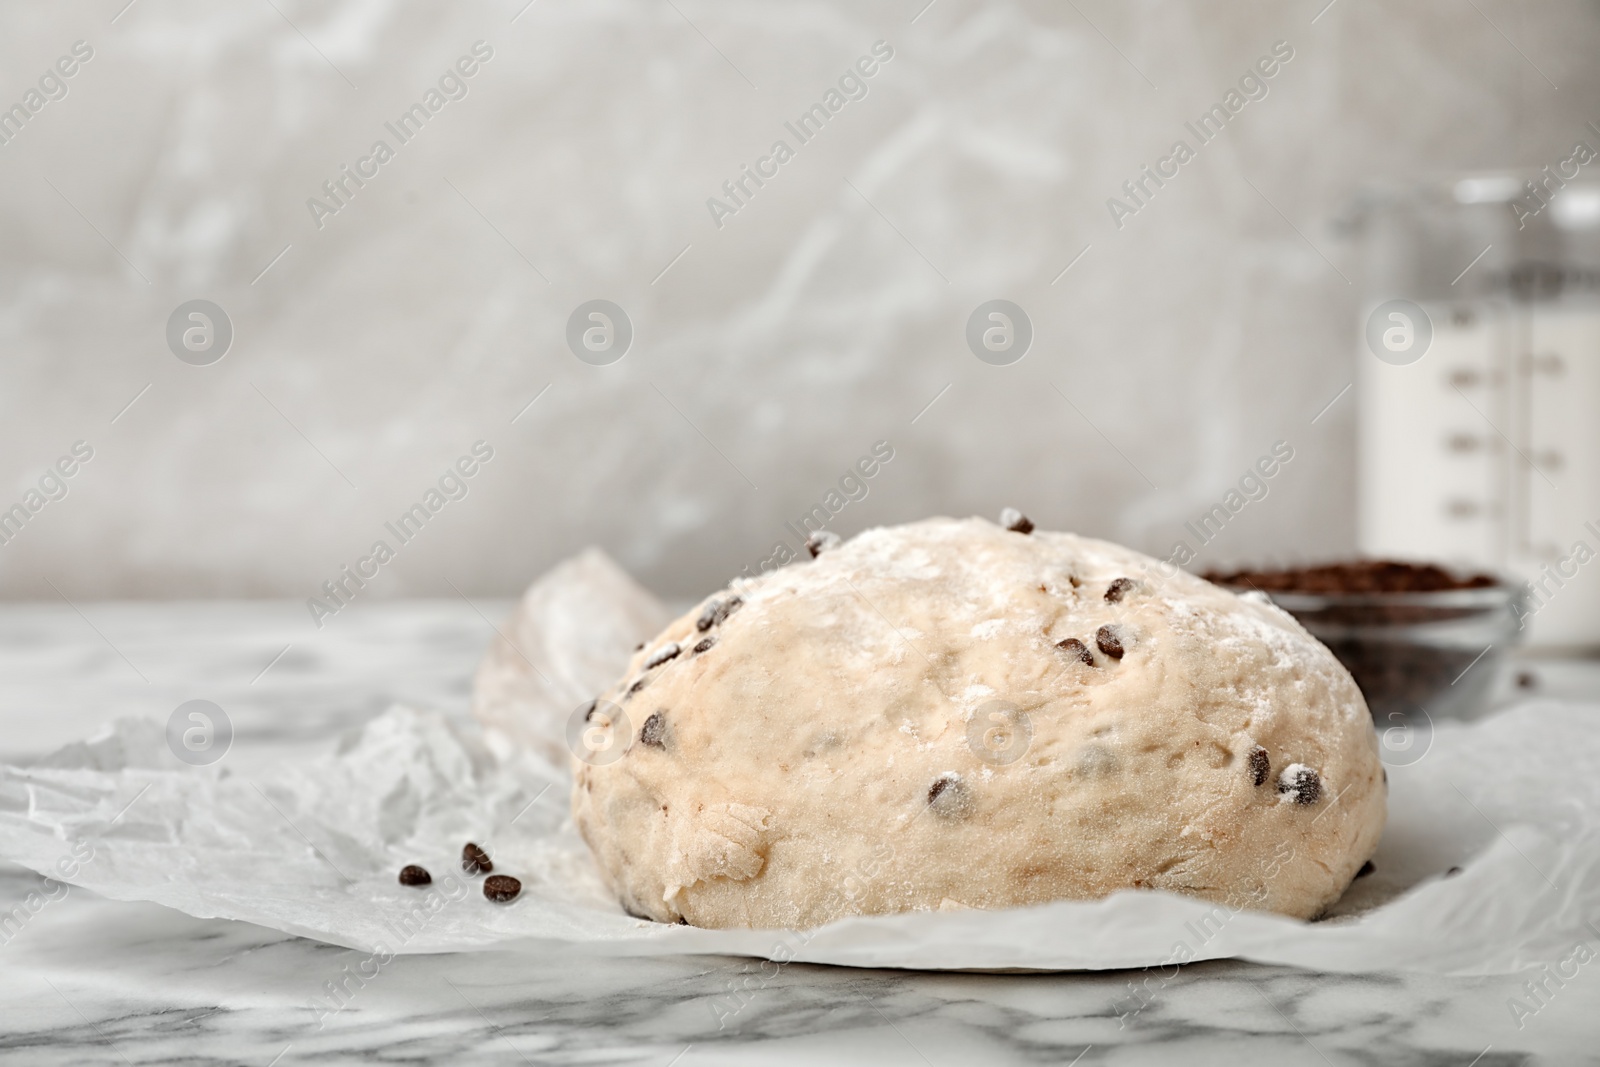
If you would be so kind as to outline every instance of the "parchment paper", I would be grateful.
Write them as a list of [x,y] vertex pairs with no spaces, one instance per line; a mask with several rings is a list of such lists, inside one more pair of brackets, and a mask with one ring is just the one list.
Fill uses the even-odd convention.
[[[488,730],[432,713],[395,706],[323,755],[247,779],[226,768],[184,766],[169,753],[161,724],[132,718],[27,767],[0,767],[0,855],[50,877],[36,900],[0,904],[0,909],[45,907],[66,881],[114,899],[155,901],[196,916],[234,919],[371,952],[406,953],[529,948],[550,940],[577,942],[611,954],[717,953],[868,967],[944,969],[1104,969],[1233,957],[1336,971],[1401,970],[1456,974],[1506,973],[1564,960],[1580,942],[1600,947],[1600,706],[1532,701],[1473,724],[1439,723],[1424,754],[1407,766],[1390,766],[1389,823],[1371,876],[1357,880],[1328,920],[1306,923],[1155,892],[1124,892],[1103,900],[991,912],[924,913],[844,920],[815,931],[711,931],[629,918],[609,896],[568,819],[564,727],[572,708],[606,684],[636,642],[654,631],[665,611],[600,553],[591,551],[560,566],[533,586],[480,668],[475,710]],[[469,839],[486,847],[499,870],[521,878],[524,893],[511,905],[493,905],[459,868],[460,848]],[[399,886],[395,873],[408,862],[428,867],[435,882],[421,889]]]

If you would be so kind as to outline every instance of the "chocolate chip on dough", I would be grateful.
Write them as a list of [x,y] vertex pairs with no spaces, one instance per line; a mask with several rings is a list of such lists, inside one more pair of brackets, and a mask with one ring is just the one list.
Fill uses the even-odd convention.
[[647,746],[664,749],[667,726],[663,711],[656,711],[647,718],[641,728],[639,739],[640,743]]
[[469,842],[462,849],[462,867],[465,872],[471,875],[492,872],[493,864],[486,852],[475,843]]
[[682,650],[676,642],[669,642],[659,648],[648,657],[644,665],[645,669],[652,669],[678,656]]
[[1278,792],[1291,796],[1296,805],[1315,805],[1320,798],[1322,787],[1320,777],[1315,770],[1300,764],[1292,764],[1280,774],[1278,782]]
[[1034,524],[1018,510],[1008,506],[1002,510],[999,516],[999,523],[1004,529],[1026,535],[1034,530]]
[[1121,601],[1127,593],[1133,590],[1136,584],[1133,580],[1125,577],[1119,577],[1110,583],[1104,595],[1105,602],[1114,603]]
[[708,604],[697,619],[696,626],[697,630],[703,632],[719,624],[741,607],[743,603],[742,597],[735,595],[724,601],[713,601]]
[[692,653],[697,654],[704,653],[714,646],[717,640],[714,635],[703,638],[693,646]]
[[500,903],[506,903],[516,898],[521,892],[521,882],[516,878],[504,875],[495,875],[486,879],[483,886],[483,892],[486,898],[493,902]]
[[1089,666],[1094,666],[1093,654],[1084,642],[1076,638],[1068,638],[1056,644],[1056,647],[1066,653],[1069,657],[1074,658]]
[[935,779],[928,789],[927,797],[929,805],[936,815],[948,818],[961,818],[971,813],[972,799],[969,789],[959,774],[952,772],[945,772]]
[[838,547],[842,542],[840,535],[831,531],[823,530],[811,533],[806,539],[805,545],[810,554],[814,558],[818,557],[822,552]]
[[1265,748],[1256,745],[1248,755],[1248,765],[1253,785],[1260,786],[1266,782],[1270,774],[1271,765],[1269,756]]
[[1120,630],[1116,627],[1110,625],[1100,626],[1096,633],[1096,644],[1100,651],[1111,658],[1119,660],[1125,655],[1125,649]]
[[1371,860],[1367,860],[1357,872],[1354,877],[1358,879],[1372,874],[1376,869]]
[[408,865],[403,867],[399,873],[399,883],[406,886],[422,886],[432,883],[431,874],[424,868],[417,865]]

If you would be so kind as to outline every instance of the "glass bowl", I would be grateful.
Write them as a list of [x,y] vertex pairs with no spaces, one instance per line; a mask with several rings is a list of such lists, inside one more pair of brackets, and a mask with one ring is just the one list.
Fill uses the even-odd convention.
[[[1311,634],[1328,647],[1354,677],[1379,728],[1414,718],[1419,709],[1432,718],[1472,718],[1486,709],[1499,663],[1521,639],[1520,620],[1525,611],[1523,589],[1502,582],[1489,586],[1425,592],[1320,593],[1271,591],[1262,594],[1296,618]],[[1230,584],[1226,587],[1237,593],[1253,592],[1249,587]]]

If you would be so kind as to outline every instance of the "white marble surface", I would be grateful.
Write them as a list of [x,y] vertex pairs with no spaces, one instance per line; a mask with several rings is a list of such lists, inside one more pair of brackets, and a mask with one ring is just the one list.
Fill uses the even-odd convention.
[[[1400,1064],[1479,1065],[1600,1063],[1600,978],[1587,966],[1518,1027],[1507,1001],[1523,994],[1521,978],[1439,978],[1398,974],[1330,975],[1228,962],[1194,965],[1153,981],[1142,1011],[1130,989],[1144,974],[936,975],[791,965],[765,977],[751,961],[712,958],[604,960],[566,947],[532,953],[398,958],[381,968],[336,1014],[317,1008],[323,988],[363,955],[231,922],[199,920],[152,905],[111,902],[74,890],[44,907],[0,949],[0,1062],[26,1064],[271,1063],[728,1064],[773,1063],[902,1064]],[[325,743],[393,699],[460,712],[476,657],[507,604],[457,601],[385,605],[341,618],[310,642],[293,604],[29,606],[0,607],[0,761],[25,762],[123,712],[165,717],[180,700],[204,696],[225,706],[239,730],[228,759],[240,774]],[[1570,663],[1532,666],[1548,690],[1594,694],[1596,668]],[[37,876],[14,867],[0,870],[0,905],[19,901],[40,884]]]

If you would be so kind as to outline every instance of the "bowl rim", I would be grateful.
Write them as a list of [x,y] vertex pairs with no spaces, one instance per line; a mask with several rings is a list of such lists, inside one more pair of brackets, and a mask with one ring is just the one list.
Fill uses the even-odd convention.
[[1251,586],[1224,584],[1220,587],[1236,594],[1258,592],[1283,609],[1290,611],[1315,611],[1332,607],[1382,607],[1409,606],[1438,609],[1472,609],[1491,610],[1518,604],[1526,597],[1523,587],[1498,578],[1495,585],[1432,591],[1322,593],[1299,591],[1260,590]]

